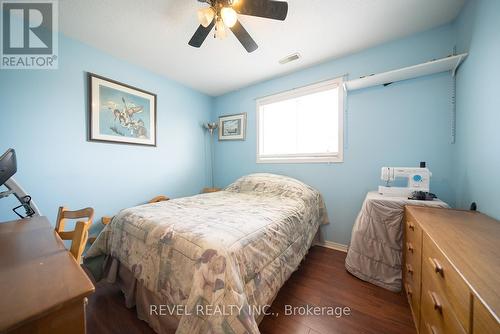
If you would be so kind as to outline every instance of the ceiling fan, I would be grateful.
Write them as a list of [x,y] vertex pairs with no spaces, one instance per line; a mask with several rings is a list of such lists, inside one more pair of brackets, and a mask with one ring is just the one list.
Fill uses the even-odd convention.
[[198,10],[198,18],[200,25],[189,42],[189,45],[199,48],[215,26],[215,38],[223,38],[227,36],[227,32],[226,27],[230,29],[246,50],[250,53],[256,50],[258,46],[251,36],[238,20],[238,14],[245,15],[254,16],[282,21],[286,19],[288,11],[288,3],[283,1],[265,0],[197,0],[209,5],[209,7],[205,7]]

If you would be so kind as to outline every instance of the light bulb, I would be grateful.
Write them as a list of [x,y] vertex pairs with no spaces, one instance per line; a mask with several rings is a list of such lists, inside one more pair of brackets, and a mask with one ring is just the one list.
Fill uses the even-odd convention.
[[237,18],[237,14],[233,8],[229,7],[225,7],[221,9],[221,15],[225,25],[230,28],[234,26],[236,24]]
[[206,28],[210,25],[213,20],[215,16],[215,12],[213,8],[211,7],[205,7],[207,8],[202,8],[198,10],[197,15],[198,13],[198,19],[201,25]]
[[216,31],[215,36],[220,39],[222,39],[226,37],[227,35],[226,31],[226,27],[223,21],[223,20],[218,19],[216,23]]

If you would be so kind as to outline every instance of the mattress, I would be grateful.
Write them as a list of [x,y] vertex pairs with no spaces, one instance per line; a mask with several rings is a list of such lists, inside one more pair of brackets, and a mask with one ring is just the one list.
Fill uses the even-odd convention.
[[[169,317],[178,320],[177,333],[259,333],[257,324],[283,284],[297,268],[311,245],[320,225],[329,222],[321,194],[311,187],[295,179],[271,174],[253,174],[241,178],[220,192],[176,199],[122,210],[103,231],[86,254],[86,261],[99,256],[111,258],[133,274],[136,281],[163,304],[163,309],[169,310],[160,315],[150,314],[149,324],[161,322],[151,320],[155,317]],[[162,327],[152,326],[158,332],[162,332]]]

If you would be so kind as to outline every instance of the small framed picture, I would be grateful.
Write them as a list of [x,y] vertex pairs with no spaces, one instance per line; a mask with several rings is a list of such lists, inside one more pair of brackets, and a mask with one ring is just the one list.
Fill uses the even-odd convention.
[[90,73],[88,73],[89,95],[89,141],[96,141],[152,146],[156,146],[156,94]]
[[219,141],[228,140],[245,140],[246,134],[246,120],[247,116],[246,112],[241,114],[221,116],[219,118]]

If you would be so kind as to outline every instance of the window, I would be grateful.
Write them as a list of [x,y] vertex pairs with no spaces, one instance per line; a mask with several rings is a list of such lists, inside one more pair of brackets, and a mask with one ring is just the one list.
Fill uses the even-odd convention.
[[290,163],[323,162],[342,162],[343,158],[343,98],[342,79],[335,79],[257,100],[257,163]]

